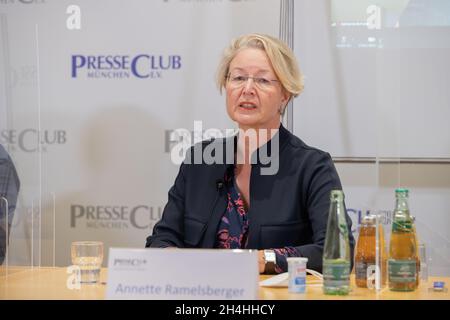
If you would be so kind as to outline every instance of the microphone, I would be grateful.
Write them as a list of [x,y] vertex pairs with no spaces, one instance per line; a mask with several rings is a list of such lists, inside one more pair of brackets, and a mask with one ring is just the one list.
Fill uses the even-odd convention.
[[221,179],[217,179],[216,182],[216,187],[217,191],[221,190],[223,188],[224,184],[223,180]]

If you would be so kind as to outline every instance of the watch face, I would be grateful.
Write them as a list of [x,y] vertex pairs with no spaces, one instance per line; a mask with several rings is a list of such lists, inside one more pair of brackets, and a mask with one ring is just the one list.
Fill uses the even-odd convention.
[[275,262],[276,258],[275,252],[271,250],[266,250],[265,252],[264,250],[265,260],[268,262]]

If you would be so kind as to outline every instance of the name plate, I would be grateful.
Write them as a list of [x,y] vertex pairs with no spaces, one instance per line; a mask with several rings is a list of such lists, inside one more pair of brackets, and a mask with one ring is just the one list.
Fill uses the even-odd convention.
[[187,300],[248,300],[257,299],[259,275],[257,250],[183,249],[161,249],[157,248],[139,249],[109,248],[107,290],[106,299],[167,299],[176,300],[180,299]]

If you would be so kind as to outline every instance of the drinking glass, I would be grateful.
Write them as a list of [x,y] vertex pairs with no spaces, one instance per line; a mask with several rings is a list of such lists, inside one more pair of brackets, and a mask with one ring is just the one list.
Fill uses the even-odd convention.
[[98,241],[77,241],[72,243],[71,248],[71,252],[72,264],[78,267],[79,277],[80,283],[89,284],[87,283],[94,284],[99,281],[100,272],[103,259],[103,243]]

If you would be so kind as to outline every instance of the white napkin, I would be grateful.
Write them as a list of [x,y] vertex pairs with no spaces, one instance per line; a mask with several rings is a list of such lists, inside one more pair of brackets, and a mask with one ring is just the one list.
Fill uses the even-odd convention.
[[269,278],[262,281],[260,281],[260,286],[267,287],[288,287],[288,272],[285,272]]

